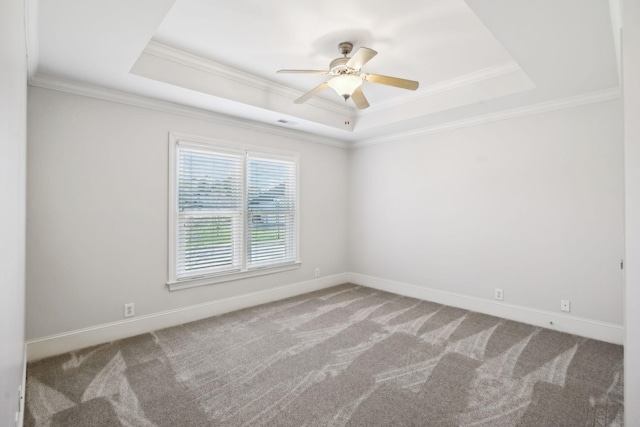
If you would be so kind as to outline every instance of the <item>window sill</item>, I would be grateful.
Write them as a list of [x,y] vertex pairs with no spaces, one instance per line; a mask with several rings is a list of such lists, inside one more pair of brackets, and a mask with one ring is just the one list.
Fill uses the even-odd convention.
[[244,279],[263,275],[272,274],[298,269],[301,265],[301,262],[297,262],[271,267],[258,268],[241,272],[234,272],[223,274],[172,281],[167,282],[167,284],[169,291],[174,291],[196,287],[209,285]]

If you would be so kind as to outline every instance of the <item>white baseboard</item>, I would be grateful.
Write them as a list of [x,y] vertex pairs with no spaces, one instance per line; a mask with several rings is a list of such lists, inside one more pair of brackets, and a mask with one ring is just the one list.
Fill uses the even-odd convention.
[[566,315],[474,297],[375,277],[354,273],[349,273],[349,282],[356,284],[397,294],[474,311],[507,319],[607,342],[622,345],[624,338],[624,326]]
[[624,327],[620,325],[597,321],[484,299],[355,273],[344,273],[301,282],[176,309],[133,318],[31,340],[26,342],[26,361],[32,361],[99,344],[133,336],[177,325],[318,290],[348,282],[397,294],[448,305],[577,335],[617,344],[623,344],[624,336]]
[[95,345],[104,343],[186,323],[229,312],[286,298],[334,286],[348,282],[348,272],[302,282],[277,287],[261,291],[250,293],[167,311],[152,314],[54,335],[27,341],[27,360],[32,361]]

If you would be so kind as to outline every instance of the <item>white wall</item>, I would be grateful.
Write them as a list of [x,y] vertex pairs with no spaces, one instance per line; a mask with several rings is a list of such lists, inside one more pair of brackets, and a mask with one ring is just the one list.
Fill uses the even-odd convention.
[[618,263],[623,257],[623,144],[620,100],[615,100],[409,139],[394,143],[365,147],[353,151],[350,160],[349,254],[351,272],[475,298],[493,299],[494,288],[503,288],[505,303],[540,311],[558,313],[561,298],[572,300],[571,316],[622,325],[622,274]]
[[24,16],[24,2],[19,0],[0,1],[0,198],[0,426],[13,426],[15,414],[18,409],[18,387],[22,382],[24,345],[24,297],[25,200],[26,102],[26,58]]
[[626,304],[625,317],[626,334],[625,339],[625,408],[626,426],[640,426],[640,406],[634,403],[640,402],[640,330],[640,81],[638,77],[640,73],[640,2],[633,0],[623,1],[623,52],[623,86],[625,130],[625,191],[626,213],[626,273],[625,300]]
[[[314,267],[320,267],[324,276],[350,272],[491,301],[495,287],[504,289],[506,304],[560,314],[559,299],[572,300],[571,316],[616,325],[622,325],[622,275],[618,264],[623,255],[623,146],[620,102],[616,100],[482,125],[395,143],[361,148],[348,153],[341,149],[41,88],[30,88],[29,104],[27,276],[27,338],[31,340],[121,320],[123,303],[135,302],[138,317],[313,279]],[[301,155],[302,268],[295,271],[169,293],[165,287],[167,264],[167,135],[170,130],[299,151]]]
[[[313,279],[315,267],[320,267],[322,276],[347,272],[347,152],[341,149],[186,117],[45,89],[30,87],[29,94],[27,280],[27,339],[33,339],[123,319],[123,303],[135,302],[137,317]],[[301,242],[302,267],[297,270],[244,280],[171,292],[167,291],[167,227],[168,135],[170,131],[180,132],[300,152]]]

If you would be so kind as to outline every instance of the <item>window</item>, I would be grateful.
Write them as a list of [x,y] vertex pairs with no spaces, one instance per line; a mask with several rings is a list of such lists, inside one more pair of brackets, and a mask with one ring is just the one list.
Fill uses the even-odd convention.
[[234,147],[222,145],[214,141],[175,134],[170,135],[170,173],[171,185],[170,198],[169,286],[171,290],[213,283],[296,268],[298,264],[297,157],[290,154],[266,152],[245,147]]

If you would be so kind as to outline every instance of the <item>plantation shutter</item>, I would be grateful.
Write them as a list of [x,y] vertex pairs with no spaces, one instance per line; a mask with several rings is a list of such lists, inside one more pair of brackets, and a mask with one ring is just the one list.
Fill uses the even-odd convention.
[[247,165],[247,268],[253,268],[296,261],[297,224],[296,223],[297,169],[295,161],[271,158],[257,154],[248,153]]
[[176,278],[185,278],[242,269],[243,213],[243,156],[212,151],[186,146],[178,146],[177,182],[177,210],[178,222],[176,240],[177,247],[176,266]]

